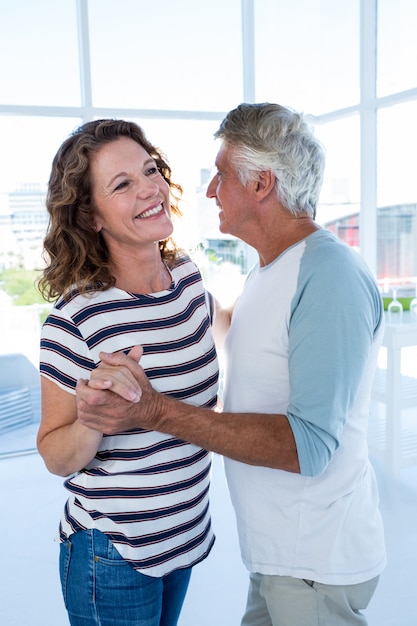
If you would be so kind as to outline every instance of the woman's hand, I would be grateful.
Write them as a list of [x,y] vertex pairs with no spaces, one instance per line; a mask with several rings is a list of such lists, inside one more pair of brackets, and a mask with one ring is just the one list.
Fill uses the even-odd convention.
[[[122,363],[119,357],[124,353],[109,353],[101,352],[100,355],[101,362],[97,368],[93,370],[89,381],[86,381],[89,387],[98,390],[109,390],[117,394],[121,397],[130,402],[138,402],[142,395],[142,390],[133,373],[129,366],[130,361],[123,360]],[[143,353],[143,348],[139,345],[133,347],[130,351],[128,356],[133,362],[138,363]]]

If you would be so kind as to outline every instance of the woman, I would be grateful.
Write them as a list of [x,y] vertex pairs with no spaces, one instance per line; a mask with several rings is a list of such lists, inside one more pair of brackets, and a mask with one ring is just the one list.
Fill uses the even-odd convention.
[[170,166],[135,123],[119,120],[99,120],[83,125],[61,145],[53,162],[47,198],[50,223],[44,243],[46,264],[39,286],[46,299],[57,301],[43,328],[41,342],[42,418],[38,435],[38,448],[50,472],[67,477],[64,483],[70,494],[60,523],[60,574],[65,603],[72,626],[131,626],[176,626],[193,565],[206,558],[213,544],[208,497],[211,457],[207,451],[162,433],[137,429],[111,436],[83,427],[77,418],[75,387],[78,379],[88,379],[91,371],[99,365],[99,352],[129,351],[136,343],[143,346],[142,364],[156,389],[199,406],[215,407],[219,368],[211,331],[214,307],[212,297],[204,291],[199,271],[187,255],[177,248],[172,238],[174,216],[178,216],[181,188],[172,182]]

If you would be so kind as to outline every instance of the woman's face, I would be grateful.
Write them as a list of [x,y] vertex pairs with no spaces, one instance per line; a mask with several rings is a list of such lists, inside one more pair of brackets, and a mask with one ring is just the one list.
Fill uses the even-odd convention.
[[97,232],[101,232],[110,250],[114,248],[144,246],[167,238],[172,234],[173,226],[171,218],[169,185],[158,170],[155,162],[141,145],[128,137],[122,137],[102,147],[92,156],[90,165],[93,199],[95,207],[95,224]]

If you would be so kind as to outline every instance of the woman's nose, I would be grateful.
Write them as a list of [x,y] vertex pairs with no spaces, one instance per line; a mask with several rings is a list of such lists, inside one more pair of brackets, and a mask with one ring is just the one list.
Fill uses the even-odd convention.
[[155,196],[159,191],[159,185],[155,182],[151,180],[147,177],[143,177],[139,182],[138,187],[138,194],[140,197],[147,198]]

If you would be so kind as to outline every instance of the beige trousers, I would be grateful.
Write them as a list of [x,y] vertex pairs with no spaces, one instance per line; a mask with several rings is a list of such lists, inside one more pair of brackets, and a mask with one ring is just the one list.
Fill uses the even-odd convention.
[[250,583],[246,611],[240,626],[367,626],[367,620],[361,612],[367,607],[375,591],[379,577],[360,584],[342,586],[336,585],[326,585],[312,581],[282,576],[271,576],[254,573],[250,575]]

